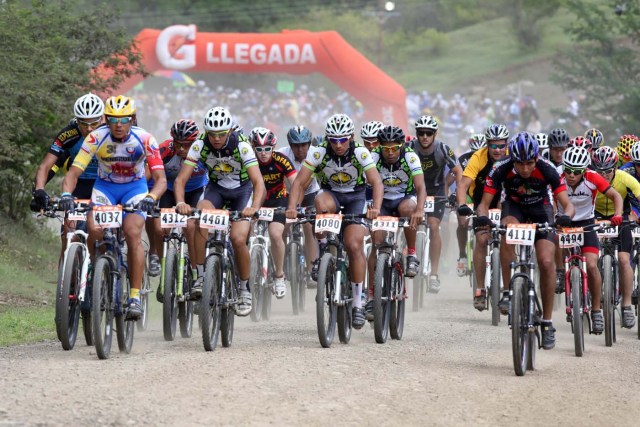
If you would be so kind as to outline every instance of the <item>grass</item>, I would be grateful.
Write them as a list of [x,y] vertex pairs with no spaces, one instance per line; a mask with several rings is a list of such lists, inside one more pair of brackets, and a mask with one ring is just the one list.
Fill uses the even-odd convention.
[[14,222],[0,214],[0,287],[0,346],[12,345],[21,343],[38,341],[55,337],[54,310],[54,303],[57,274],[57,263],[60,247],[59,240],[52,231],[46,228]]

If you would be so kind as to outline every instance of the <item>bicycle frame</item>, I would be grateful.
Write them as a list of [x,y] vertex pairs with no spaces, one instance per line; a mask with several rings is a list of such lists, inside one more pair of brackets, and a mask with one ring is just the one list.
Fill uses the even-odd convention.
[[[511,298],[513,294],[513,282],[518,278],[524,279],[527,284],[527,295],[529,300],[528,304],[527,323],[529,332],[533,332],[537,322],[536,315],[536,311],[542,313],[542,308],[535,289],[535,264],[532,258],[533,250],[533,246],[517,245],[516,250],[518,253],[518,261],[514,261],[510,263],[511,276],[509,293]],[[509,327],[512,328],[511,309],[508,318]]]
[[74,231],[67,232],[66,237],[66,248],[63,256],[62,269],[60,277],[64,277],[66,265],[65,259],[66,260],[69,252],[72,248],[72,246],[79,246],[82,252],[83,262],[81,272],[81,282],[80,291],[77,298],[82,302],[84,301],[88,277],[88,268],[90,264],[89,250],[87,245],[88,233],[84,231],[75,229]]
[[261,273],[264,279],[263,283],[266,285],[268,280],[269,264],[271,262],[270,249],[270,237],[267,235],[269,222],[260,220],[259,219],[255,225],[255,232],[250,235],[249,242],[249,252],[251,253],[255,249],[262,251],[262,260]]
[[[208,239],[206,244],[205,259],[205,265],[206,263],[206,259],[210,256],[215,256],[219,257],[221,261],[222,271],[221,295],[221,299],[220,303],[223,308],[227,308],[231,305],[236,303],[236,301],[227,300],[227,292],[226,285],[229,259],[234,256],[233,250],[228,240],[228,229],[226,230],[215,230],[209,233]],[[233,282],[237,288],[238,282],[233,270],[232,275]]]
[[336,288],[333,297],[333,303],[337,306],[346,306],[352,299],[344,299],[342,293],[344,285],[346,281],[346,271],[348,267],[348,260],[346,256],[346,252],[343,244],[335,233],[326,233],[327,241],[326,251],[335,252],[336,262],[336,274],[335,278]]
[[577,268],[580,270],[582,279],[582,286],[581,293],[585,302],[584,306],[580,308],[583,313],[589,313],[588,298],[588,284],[586,268],[586,257],[582,255],[581,251],[579,246],[569,248],[569,256],[565,257],[564,261],[565,273],[565,290],[566,312],[567,316],[571,315],[573,306],[576,302],[571,299],[571,285],[570,280],[571,274],[571,270]]
[[114,310],[115,315],[122,315],[122,303],[121,299],[122,287],[121,282],[122,278],[122,274],[121,270],[124,269],[124,274],[128,276],[128,266],[122,253],[122,242],[124,239],[122,235],[122,228],[117,228],[115,235],[112,230],[106,227],[103,231],[103,240],[95,243],[95,249],[94,253],[100,253],[100,248],[104,246],[105,250],[99,257],[107,257],[112,268],[112,301],[116,307],[110,309]]
[[184,279],[184,268],[186,260],[185,254],[186,238],[185,234],[183,232],[181,227],[175,227],[171,229],[170,233],[163,236],[163,252],[161,262],[160,289],[164,292],[165,287],[164,278],[165,266],[168,249],[170,244],[173,244],[177,246],[178,261],[177,274],[177,282],[180,286],[176,286],[176,296],[178,301],[182,301],[184,297],[182,284]]

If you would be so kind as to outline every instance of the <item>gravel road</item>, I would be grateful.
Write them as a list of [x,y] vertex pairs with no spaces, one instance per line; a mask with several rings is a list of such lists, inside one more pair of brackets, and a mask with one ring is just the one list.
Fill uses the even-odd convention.
[[473,310],[467,280],[445,275],[441,294],[427,296],[426,307],[418,313],[407,312],[404,339],[376,345],[371,326],[354,332],[350,345],[341,345],[337,339],[329,350],[319,347],[312,305],[315,291],[307,291],[307,312],[295,318],[290,312],[290,299],[274,302],[272,321],[253,324],[249,318],[237,319],[233,346],[205,353],[196,328],[193,338],[164,342],[159,314],[161,306],[153,300],[151,329],[136,334],[132,355],[119,354],[114,340],[111,360],[99,361],[93,348],[85,346],[81,333],[74,350],[65,352],[56,341],[0,349],[0,426],[27,425],[323,425],[553,425],[638,425],[640,394],[640,342],[635,331],[619,330],[617,343],[606,349],[603,336],[587,336],[585,356],[575,358],[570,327],[564,320],[564,307],[556,310],[557,344],[555,350],[537,352],[537,370],[516,378],[512,366],[510,333],[504,320],[498,328],[490,326],[490,314]]

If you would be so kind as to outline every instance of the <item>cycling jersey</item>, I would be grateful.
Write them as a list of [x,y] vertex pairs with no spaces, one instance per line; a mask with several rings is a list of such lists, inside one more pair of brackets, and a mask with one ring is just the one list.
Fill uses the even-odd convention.
[[209,172],[209,177],[210,181],[222,187],[229,189],[237,188],[250,180],[247,171],[249,167],[258,165],[253,149],[245,137],[233,131],[228,137],[226,144],[220,149],[215,149],[209,142],[204,132],[197,141],[193,143],[185,161],[185,164],[196,167],[198,160],[202,160]]
[[427,194],[437,196],[445,196],[445,164],[451,170],[459,164],[454,152],[449,146],[438,140],[433,143],[435,147],[431,154],[422,154],[419,143],[414,143],[415,151],[420,160],[423,171]]
[[259,164],[260,171],[264,180],[266,189],[266,200],[270,200],[284,198],[288,195],[285,183],[285,177],[290,178],[296,171],[288,157],[283,154],[275,151],[272,156],[271,161],[267,164]]
[[[174,182],[179,173],[183,163],[184,159],[177,155],[174,147],[173,140],[167,140],[160,144],[159,149],[164,166],[167,183],[167,190],[174,191]],[[206,167],[200,160],[198,162],[185,186],[184,191],[187,192],[191,192],[202,187],[206,186],[209,181]]]
[[[289,159],[296,170],[299,173],[305,160],[298,162],[295,158],[295,156],[291,147],[287,146],[277,150],[278,152],[284,154]],[[314,176],[306,189],[304,193],[306,195],[314,193],[319,190],[319,185],[316,178]],[[316,148],[310,145],[308,153],[312,152]]]
[[465,169],[469,161],[475,152],[476,151],[468,150],[459,156],[458,159],[460,165],[463,171]]
[[[634,178],[640,183],[640,176],[637,172],[633,162],[628,162],[619,169],[627,173]],[[627,193],[632,209],[636,214],[640,214],[640,200],[632,193]]]
[[[624,213],[627,214],[630,212],[630,201],[628,195],[633,194],[636,198],[640,197],[640,183],[634,178],[626,172],[620,170],[616,170],[610,185],[612,187],[620,194],[624,201]],[[603,194],[599,193],[596,198],[595,210],[598,215],[606,217],[613,215],[615,211],[613,202]]]
[[[595,172],[586,170],[581,180],[577,185],[575,189],[567,184],[566,188],[569,198],[575,209],[575,214],[572,220],[573,222],[593,219],[595,206],[594,202],[598,192],[605,193],[611,186],[604,178]],[[562,206],[558,203],[558,213],[564,213]]]
[[124,141],[113,141],[109,126],[103,126],[90,133],[85,139],[73,163],[77,167],[85,171],[95,154],[98,162],[98,180],[119,184],[125,184],[145,178],[145,161],[147,162],[151,171],[164,169],[163,163],[158,150],[158,145],[154,137],[143,129],[133,125]]
[[[480,203],[485,186],[486,178],[495,163],[494,161],[490,159],[487,147],[482,147],[472,155],[463,171],[463,176],[470,178],[472,182],[467,193],[471,197],[473,202],[476,206]],[[496,206],[500,198],[495,197],[491,205],[492,208]]]
[[495,163],[493,168],[487,175],[484,192],[494,195],[499,194],[504,187],[505,195],[505,199],[513,202],[519,205],[527,206],[543,204],[546,205],[550,203],[548,188],[550,185],[554,196],[561,192],[566,190],[564,178],[559,175],[553,166],[543,159],[538,159],[534,169],[530,177],[526,179],[517,174],[514,165],[515,161],[511,158],[507,158]]
[[[63,168],[65,163],[70,164],[74,162],[75,158],[82,146],[84,139],[81,133],[78,125],[76,119],[72,119],[69,124],[60,131],[50,147],[48,152],[57,158],[54,168],[57,170]],[[98,163],[96,158],[92,158],[88,165],[80,176],[79,180],[95,180],[98,175]],[[48,180],[52,178],[54,174],[50,174]]]
[[342,193],[364,190],[365,184],[365,171],[375,167],[371,154],[363,145],[351,141],[349,148],[343,156],[336,155],[333,150],[329,149],[327,141],[322,141],[314,151],[309,151],[304,163],[304,166],[316,174],[319,180],[321,188],[332,191]]
[[403,146],[398,159],[394,164],[388,164],[381,153],[381,147],[375,147],[371,153],[374,163],[381,177],[384,189],[383,199],[390,200],[395,200],[403,198],[406,196],[415,194],[414,177],[423,173],[419,159],[413,150]]

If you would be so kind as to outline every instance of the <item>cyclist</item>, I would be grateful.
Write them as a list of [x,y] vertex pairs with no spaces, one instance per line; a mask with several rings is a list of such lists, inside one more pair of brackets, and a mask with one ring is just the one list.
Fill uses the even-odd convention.
[[[208,169],[210,182],[197,206],[198,209],[221,209],[228,203],[230,210],[241,210],[244,217],[253,217],[261,205],[265,195],[265,186],[252,148],[245,137],[232,130],[232,117],[229,111],[222,107],[214,107],[207,112],[204,119],[204,127],[205,131],[192,146],[174,183],[174,192],[176,200],[176,210],[182,214],[188,214],[192,211],[185,198],[185,186],[201,159]],[[250,230],[250,223],[246,221],[234,221],[231,225],[230,237],[234,252],[238,273],[240,290],[236,312],[239,316],[248,316],[252,307],[252,298],[248,282],[250,273],[250,255],[246,244]],[[191,297],[195,299],[201,298],[206,244],[209,230],[199,226],[195,238],[195,252],[192,256],[196,263],[198,278],[192,286]]]
[[477,134],[473,134],[468,140],[469,146],[469,150],[459,156],[458,160],[463,171],[466,167],[473,154],[480,149],[486,146],[486,135],[479,133]]
[[[422,223],[423,211],[426,195],[423,173],[419,159],[412,149],[404,146],[405,134],[399,127],[391,126],[385,126],[379,132],[377,137],[380,142],[380,146],[372,151],[373,160],[381,177],[384,190],[384,194],[380,214],[411,218],[410,228],[405,228],[404,232],[407,244],[407,252],[405,276],[410,278],[415,277],[418,271],[419,262],[416,257],[416,230],[418,225]],[[371,251],[368,262],[369,271],[374,273],[377,254],[376,248],[384,239],[384,232],[379,231],[374,233]],[[365,308],[366,317],[373,319],[373,274],[369,274],[369,298]]]
[[[417,139],[413,147],[421,162],[427,194],[436,196],[433,214],[428,215],[427,221],[430,228],[430,250],[431,272],[428,283],[428,291],[434,293],[440,292],[440,281],[438,275],[439,264],[442,247],[442,241],[440,231],[440,224],[443,218],[447,201],[445,187],[445,167],[447,165],[456,178],[457,185],[462,174],[462,170],[453,150],[447,145],[440,141],[435,141],[439,126],[437,121],[431,116],[421,116],[415,123]],[[458,243],[460,256],[458,260],[458,274],[466,272],[465,247],[464,242],[460,237],[463,231],[466,237],[466,229],[459,225],[463,222],[459,217],[458,234]]]
[[[630,210],[630,198],[628,194],[632,193],[636,198],[640,197],[640,183],[627,173],[616,169],[619,161],[617,152],[608,146],[602,146],[593,153],[592,162],[596,171],[605,178],[624,200],[624,219],[627,220]],[[634,312],[631,306],[631,297],[633,277],[633,272],[630,262],[630,256],[632,245],[631,228],[622,226],[619,233],[620,245],[618,256],[619,281],[622,294],[622,326],[626,328],[632,328],[635,324]],[[603,194],[599,193],[596,198],[595,209],[596,217],[602,219],[611,219],[615,213],[615,208]]]
[[549,151],[548,134],[542,132],[534,134],[537,142],[538,142],[539,150],[541,154],[540,155],[543,159],[549,160]]
[[562,157],[564,152],[568,146],[570,139],[566,130],[562,128],[555,128],[548,134],[549,156],[548,161],[555,167],[557,172],[560,174],[562,173]]
[[360,134],[363,143],[366,148],[370,151],[379,146],[378,133],[384,126],[383,122],[375,121],[370,121],[363,124],[361,129]]
[[[583,227],[595,223],[594,215],[595,199],[597,193],[601,193],[614,203],[614,214],[611,220],[612,224],[617,226],[622,223],[623,201],[619,193],[599,174],[587,168],[591,162],[591,155],[587,149],[583,147],[574,146],[568,148],[563,154],[564,177],[566,181],[568,196],[576,211],[571,223],[571,227]],[[581,251],[587,262],[587,277],[592,300],[591,320],[593,333],[600,334],[604,329],[604,319],[601,309],[601,301],[602,279],[598,266],[599,252],[599,242],[596,230],[585,230],[583,235],[584,241]],[[562,206],[558,206],[558,213],[563,214]]]
[[590,128],[585,132],[584,137],[590,141],[592,146],[592,150],[594,151],[601,147],[603,143],[603,136],[602,132],[595,128]]
[[[36,212],[46,208],[49,203],[49,196],[45,189],[46,184],[50,181],[58,170],[68,161],[72,163],[81,146],[84,139],[88,134],[104,123],[104,102],[96,95],[89,93],[78,98],[74,104],[74,119],[59,132],[39,166],[36,172],[33,197],[31,209]],[[78,180],[78,183],[73,193],[74,197],[81,199],[90,199],[92,190],[97,174],[97,162],[94,158]],[[66,234],[74,225],[65,220],[61,228],[61,238],[62,244],[60,258],[66,249]]]
[[622,135],[619,140],[616,150],[619,158],[619,161],[617,165],[619,167],[631,161],[631,149],[634,144],[638,141],[638,136],[631,134],[626,135]]
[[569,147],[582,147],[584,148],[588,151],[591,156],[592,152],[592,145],[591,140],[586,138],[582,136],[577,136],[577,137],[570,139],[568,146]]
[[[496,162],[504,158],[507,151],[507,143],[509,136],[509,132],[505,124],[493,124],[486,129],[485,134],[487,145],[476,152],[469,161],[464,171],[457,196],[458,214],[465,217],[471,215],[474,211],[467,205],[473,202],[473,209],[477,209],[483,195],[486,178]],[[490,235],[484,231],[479,230],[475,232],[476,243],[473,250],[473,261],[476,266],[484,265],[487,253],[487,248]],[[484,310],[486,291],[484,285],[486,272],[484,268],[475,268],[477,288],[473,303],[475,308],[480,311]],[[499,202],[499,196],[495,196],[489,205],[490,209],[496,208]]]
[[[270,130],[263,127],[255,127],[250,134],[250,141],[253,146],[266,189],[266,199],[261,206],[275,208],[283,208],[287,206],[288,195],[285,180],[290,184],[295,180],[296,170],[287,156],[274,150],[277,140],[275,134]],[[274,291],[276,298],[281,299],[286,295],[286,287],[284,279],[284,268],[285,245],[283,237],[285,226],[285,212],[275,213],[273,220],[268,227],[275,270],[274,285]]]
[[[312,151],[311,144],[313,137],[311,131],[307,128],[303,126],[293,126],[287,133],[287,139],[289,146],[276,150],[289,158],[297,173],[301,171],[303,163],[309,151]],[[310,271],[312,267],[312,260],[318,259],[318,247],[313,234],[313,227],[311,223],[305,223],[303,226],[305,259],[308,260],[307,267]],[[314,206],[314,200],[319,190],[319,186],[315,177],[311,177],[309,182],[306,187],[302,201],[299,206],[306,208]]]
[[[547,161],[540,159],[537,142],[534,136],[526,132],[520,132],[509,141],[509,158],[497,162],[487,176],[484,193],[477,209],[476,227],[482,227],[493,224],[487,216],[489,207],[495,195],[504,190],[506,198],[502,204],[501,224],[534,223],[553,223],[553,212],[549,192],[549,186],[556,200],[562,207],[563,214],[556,217],[556,225],[564,227],[570,226],[575,210],[568,197],[564,181],[554,168]],[[543,317],[541,321],[542,329],[542,345],[544,349],[552,349],[555,345],[555,330],[552,325],[553,300],[555,287],[554,262],[555,247],[553,233],[535,232],[535,251],[540,271],[540,286],[542,295]],[[514,247],[503,240],[500,251],[504,285],[504,293],[498,307],[505,316],[509,309],[509,296],[510,262],[515,259]]]
[[[133,125],[136,112],[134,99],[120,95],[108,98],[105,104],[105,115],[108,125],[96,129],[86,137],[71,167],[65,177],[62,186],[62,194],[59,205],[62,210],[73,210],[73,196],[71,192],[75,190],[78,178],[88,166],[95,155],[98,163],[98,177],[92,190],[91,201],[94,206],[124,204],[138,204],[138,210],[133,214],[125,214],[123,220],[123,230],[127,245],[127,256],[131,286],[127,315],[127,320],[135,320],[143,314],[139,294],[145,266],[144,251],[142,244],[142,232],[147,213],[152,211],[157,201],[166,189],[166,179],[156,140],[153,136],[143,129]],[[88,215],[87,223],[89,232],[88,246],[93,255],[95,241],[101,239],[102,231],[95,225],[93,215]],[[155,183],[150,192],[145,177],[145,160],[148,165]]]
[[[354,141],[354,123],[346,114],[335,114],[328,119],[325,128],[325,139],[315,150],[310,152],[298,177],[294,182],[286,213],[287,217],[293,219],[297,217],[296,202],[303,195],[303,183],[307,182],[314,172],[320,180],[321,191],[315,198],[316,212],[336,213],[340,210],[345,214],[355,214],[367,212],[367,218],[375,219],[380,211],[384,189],[370,152],[365,147]],[[361,221],[345,222],[342,240],[348,255],[353,304],[352,323],[354,328],[359,329],[364,325],[365,319],[361,296],[365,273],[366,261],[363,249],[363,240],[366,230]],[[373,205],[367,208],[365,204],[365,176],[367,182],[373,186]],[[325,238],[321,238],[320,244],[326,243]],[[318,260],[313,267],[317,271]]]
[[[627,173],[640,182],[640,144],[634,144],[631,150],[631,157],[632,161],[620,167],[620,170]],[[636,221],[640,216],[640,201],[632,193],[628,193],[629,198],[632,212]]]
[[[160,199],[159,208],[171,208],[177,205],[174,190],[174,183],[192,145],[198,139],[199,131],[197,124],[192,120],[182,119],[172,125],[170,131],[171,138],[160,144],[160,155],[163,161],[167,180],[167,190]],[[185,185],[185,200],[188,205],[195,209],[209,181],[206,166],[199,161]],[[189,254],[195,254],[195,221],[189,219],[185,232]],[[155,241],[162,242],[163,232],[160,219],[156,217],[154,224]],[[190,259],[193,277],[197,277],[196,260]],[[163,302],[158,286],[157,301]]]

